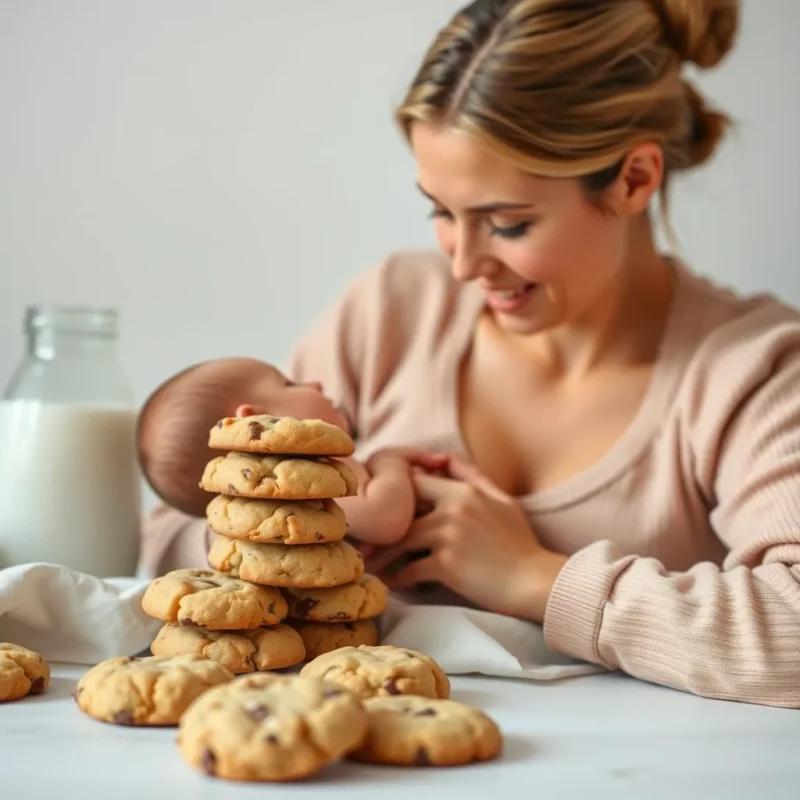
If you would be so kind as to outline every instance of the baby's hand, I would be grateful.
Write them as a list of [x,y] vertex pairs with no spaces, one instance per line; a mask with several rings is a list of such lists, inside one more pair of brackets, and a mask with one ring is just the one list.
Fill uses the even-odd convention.
[[365,475],[357,498],[342,498],[338,501],[344,509],[351,534],[362,542],[382,546],[398,543],[410,528],[417,513],[416,494],[413,481],[412,469],[418,468],[434,470],[443,468],[446,464],[446,457],[411,448],[390,448],[375,453],[368,461],[364,469]]

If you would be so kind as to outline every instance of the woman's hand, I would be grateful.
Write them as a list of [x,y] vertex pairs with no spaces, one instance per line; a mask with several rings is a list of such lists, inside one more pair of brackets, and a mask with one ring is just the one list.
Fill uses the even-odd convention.
[[551,587],[567,556],[546,551],[537,540],[520,505],[473,466],[457,456],[451,456],[448,462],[450,477],[415,472],[414,479],[419,502],[430,504],[432,510],[415,521],[405,538],[398,545],[380,550],[367,566],[371,571],[380,573],[404,554],[427,550],[429,554],[410,563],[395,574],[380,576],[394,589],[404,589],[423,582],[439,582],[488,610],[542,622]]

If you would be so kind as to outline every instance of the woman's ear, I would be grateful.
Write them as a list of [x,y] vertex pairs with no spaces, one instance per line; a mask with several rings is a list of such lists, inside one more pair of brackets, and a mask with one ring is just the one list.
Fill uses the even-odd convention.
[[658,192],[663,182],[664,170],[663,152],[660,146],[654,143],[643,143],[632,149],[626,157],[617,178],[607,190],[604,197],[605,203],[615,214],[622,216],[638,216],[647,210],[654,194]]

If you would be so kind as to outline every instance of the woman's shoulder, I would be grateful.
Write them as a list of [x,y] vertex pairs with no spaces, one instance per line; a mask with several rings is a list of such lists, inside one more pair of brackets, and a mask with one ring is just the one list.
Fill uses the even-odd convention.
[[383,257],[378,264],[358,277],[352,285],[351,290],[362,293],[377,294],[383,297],[386,303],[401,305],[406,301],[415,300],[411,305],[412,309],[422,303],[435,299],[441,300],[448,297],[457,297],[465,288],[451,277],[448,258],[436,250],[418,249],[394,251]]
[[684,330],[687,337],[693,336],[694,361],[698,367],[712,369],[717,373],[724,364],[735,362],[743,367],[765,365],[765,361],[782,353],[786,355],[800,347],[800,310],[771,292],[747,293],[723,284],[719,281],[683,267],[682,286],[683,295],[681,312],[685,318]]
[[436,340],[460,336],[460,332],[473,326],[476,314],[482,302],[480,291],[473,285],[460,283],[452,278],[448,259],[441,253],[431,250],[403,250],[388,254],[377,265],[358,276],[347,289],[340,313],[354,314],[360,319],[369,323],[365,326],[372,330],[379,328],[394,342],[408,344],[412,339],[427,347],[436,346]]
[[774,294],[766,293],[745,293],[685,269],[682,282],[683,297],[679,323],[682,351],[687,355],[678,406],[690,430],[703,434],[702,439],[728,436],[739,421],[757,416],[792,413],[800,414],[800,311]]

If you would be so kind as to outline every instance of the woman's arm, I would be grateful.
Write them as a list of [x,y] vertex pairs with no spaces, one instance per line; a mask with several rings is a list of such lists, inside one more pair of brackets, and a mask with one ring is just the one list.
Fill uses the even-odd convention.
[[691,440],[696,479],[712,507],[711,522],[730,551],[721,569],[704,562],[683,573],[670,573],[655,559],[622,555],[610,542],[598,542],[573,555],[562,568],[550,595],[544,621],[546,640],[555,651],[624,671],[640,678],[707,696],[777,706],[800,707],[800,324],[791,322],[764,327],[764,331],[732,330],[740,344],[717,348],[686,407],[685,426]]

